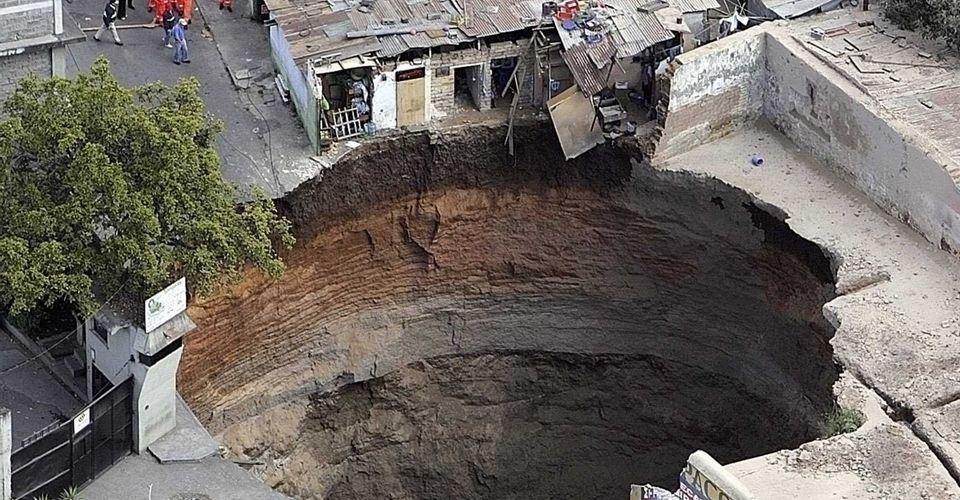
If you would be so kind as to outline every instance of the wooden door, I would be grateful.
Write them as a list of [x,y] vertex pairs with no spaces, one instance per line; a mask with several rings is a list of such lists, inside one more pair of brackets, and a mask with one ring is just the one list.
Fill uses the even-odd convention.
[[426,119],[425,69],[421,68],[397,72],[397,104],[397,127],[423,123]]

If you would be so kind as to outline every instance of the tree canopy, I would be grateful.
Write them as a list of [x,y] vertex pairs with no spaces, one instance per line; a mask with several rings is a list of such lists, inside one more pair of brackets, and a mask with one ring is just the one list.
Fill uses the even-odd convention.
[[896,24],[902,28],[918,31],[928,38],[941,38],[953,49],[960,50],[960,0],[887,0],[885,4],[885,15]]
[[[0,305],[15,315],[63,301],[70,304],[78,314],[87,315],[96,308],[95,289],[110,295],[120,290],[143,296],[152,295],[180,276],[186,276],[192,292],[204,293],[238,276],[246,262],[277,278],[285,269],[275,249],[293,244],[289,223],[277,214],[274,203],[261,192],[242,193],[222,179],[215,138],[223,126],[206,112],[196,79],[184,79],[171,88],[156,82],[132,89],[123,88],[111,74],[107,60],[99,59],[88,72],[74,79],[26,77],[4,105],[0,126]],[[238,204],[238,198],[253,200]]]

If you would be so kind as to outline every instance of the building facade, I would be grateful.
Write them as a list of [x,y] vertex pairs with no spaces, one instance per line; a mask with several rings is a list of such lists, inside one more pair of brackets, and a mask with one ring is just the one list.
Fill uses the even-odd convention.
[[[423,0],[412,4],[405,0],[266,0],[271,16],[271,51],[280,86],[289,96],[313,144],[321,150],[330,142],[391,129],[420,126],[459,114],[500,110],[512,118],[518,108],[547,109],[549,101],[575,85],[588,103],[576,103],[572,109],[593,109],[615,123],[608,127],[626,127],[626,121],[646,120],[651,109],[655,68],[682,50],[679,29],[689,32],[683,23],[683,12],[677,10],[678,27],[673,28],[654,12],[668,4],[638,0],[608,0],[604,2],[557,2],[534,0]],[[714,0],[696,0],[705,7],[693,14],[705,18],[705,10],[717,5]],[[627,114],[615,102],[634,103]]]
[[62,0],[0,0],[0,26],[4,26],[0,33],[0,101],[4,101],[13,91],[21,78],[31,74],[42,77],[59,76],[65,75],[67,55],[66,44],[84,40],[84,36],[68,13],[63,10]]

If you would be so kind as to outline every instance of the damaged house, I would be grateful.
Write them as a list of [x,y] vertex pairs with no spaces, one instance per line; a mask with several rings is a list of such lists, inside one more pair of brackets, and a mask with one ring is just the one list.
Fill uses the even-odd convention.
[[[672,26],[655,12],[670,5],[660,2],[649,4],[643,0],[605,0],[556,2],[532,0],[265,0],[272,16],[270,36],[272,58],[278,72],[278,84],[293,103],[313,144],[320,150],[331,142],[390,129],[420,125],[470,110],[487,111],[494,108],[509,110],[511,118],[517,108],[548,108],[568,157],[575,157],[602,140],[605,134],[652,119],[657,68],[682,51],[683,35],[692,31],[683,24],[685,13],[677,11],[678,26]],[[703,12],[716,0],[695,0],[706,5]]]
[[[481,111],[514,103],[511,93],[518,88],[517,105],[532,105],[544,82],[533,83],[539,73],[533,70],[532,36],[542,20],[542,4],[538,1],[492,0],[365,0],[358,2],[339,0],[266,0],[275,21],[270,34],[272,56],[283,86],[290,96],[313,144],[321,148],[326,141],[339,140],[381,130],[423,124],[469,107]],[[515,77],[518,84],[507,85]]]
[[[655,120],[655,105],[657,101],[656,74],[671,60],[683,51],[685,38],[691,36],[692,31],[685,22],[682,11],[663,1],[639,2],[632,0],[608,0],[574,6],[568,3],[558,7],[551,19],[562,46],[562,57],[576,84],[548,102],[547,106],[566,158],[577,157],[612,136],[636,131],[637,126]],[[706,10],[716,4],[710,3],[704,10],[703,24],[706,24]]]

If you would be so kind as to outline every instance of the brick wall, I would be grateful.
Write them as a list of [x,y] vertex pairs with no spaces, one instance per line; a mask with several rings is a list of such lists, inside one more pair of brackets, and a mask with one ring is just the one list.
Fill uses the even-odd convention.
[[527,106],[533,102],[535,74],[534,59],[526,41],[522,40],[517,42],[508,41],[481,45],[479,49],[475,46],[447,52],[434,53],[428,67],[432,75],[430,94],[433,111],[442,116],[455,112],[455,68],[460,67],[479,65],[476,94],[480,99],[474,98],[480,110],[490,110],[493,94],[492,69],[490,63],[492,59],[519,57],[518,63],[521,67],[518,74],[525,73],[520,102],[520,106]]
[[431,103],[435,112],[441,115],[447,115],[453,112],[455,107],[454,102],[455,85],[454,70],[455,69],[435,63],[431,66],[431,71],[433,71],[430,92]]
[[741,125],[760,117],[763,108],[764,34],[751,30],[736,34],[677,57],[667,83],[658,78],[660,97],[658,116],[656,155],[663,158],[677,155],[729,133]]
[[0,102],[5,101],[15,88],[18,81],[29,74],[33,74],[43,77],[50,77],[52,69],[50,49],[40,49],[0,58]]
[[[0,43],[32,38],[54,33],[54,27],[53,0],[0,0]],[[27,9],[22,11],[16,11],[20,9]]]

